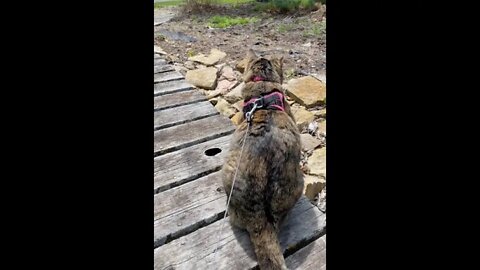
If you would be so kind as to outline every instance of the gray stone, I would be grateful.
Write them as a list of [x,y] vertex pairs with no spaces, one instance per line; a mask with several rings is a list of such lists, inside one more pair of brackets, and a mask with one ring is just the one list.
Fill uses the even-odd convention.
[[214,65],[226,57],[226,53],[223,52],[217,49],[211,49],[210,54],[207,56],[203,55],[205,54],[200,54],[195,56],[189,57],[188,60],[198,62],[203,64],[207,66],[211,66]]
[[215,107],[220,113],[221,114],[229,118],[230,118],[235,115],[236,111],[227,101],[222,98],[218,98],[217,105],[216,103]]
[[292,106],[291,109],[293,115],[295,119],[297,126],[300,131],[307,128],[309,123],[313,121],[314,119],[314,114],[302,107]]
[[319,195],[319,200],[318,198],[317,206],[319,210],[325,213],[326,211],[326,185],[322,190]]
[[217,81],[217,69],[213,67],[208,67],[206,68],[199,69],[193,70],[188,70],[186,74],[185,79],[190,83],[200,88],[209,89],[215,89]]
[[246,83],[242,82],[223,97],[231,103],[234,103],[240,100],[242,100],[242,91]]
[[212,98],[221,95],[223,95],[229,91],[236,83],[236,80],[235,82],[231,82],[227,80],[220,80],[222,81],[218,81],[216,88],[214,91],[210,91],[207,96],[207,98]]
[[310,151],[316,148],[321,145],[321,141],[317,139],[309,134],[300,134],[301,141],[302,145],[302,150],[305,151]]
[[317,149],[313,151],[312,155],[308,158],[308,162],[309,174],[314,175],[321,176],[325,178],[326,178],[326,147],[322,147],[324,148]]
[[325,187],[326,183],[325,179],[321,178],[321,177],[309,175],[305,175],[304,178],[304,195],[312,201],[316,199],[319,195],[319,194],[323,189]]
[[326,100],[326,85],[322,82],[311,76],[307,76],[302,78],[294,79],[290,80],[285,86],[288,97],[289,96],[297,102],[307,108],[310,108],[318,105],[325,104]]
[[232,68],[233,67],[227,66],[223,66],[223,69],[222,67],[221,72],[220,79],[225,79],[231,81],[236,81],[237,78]]

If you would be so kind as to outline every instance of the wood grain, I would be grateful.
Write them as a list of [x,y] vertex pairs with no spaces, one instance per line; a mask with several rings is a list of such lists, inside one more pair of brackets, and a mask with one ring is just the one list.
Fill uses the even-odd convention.
[[[154,269],[160,270],[171,269],[181,270],[186,269],[250,269],[257,265],[254,253],[248,234],[244,231],[230,225],[228,220],[220,220],[209,225],[159,247],[154,250]],[[319,237],[323,232],[325,228],[325,215],[310,203],[307,199],[302,197],[293,209],[287,218],[285,226],[282,226],[279,237],[282,248],[285,251],[295,250],[300,245],[306,242],[310,242]],[[316,254],[304,254],[306,260],[310,256],[316,256]],[[218,247],[217,254],[213,252]],[[222,222],[226,222],[222,228]]]
[[170,81],[154,84],[154,96],[169,94],[181,91],[189,90],[193,89],[193,86],[185,81],[184,79],[180,80]]
[[288,269],[319,270],[326,269],[326,235],[323,236],[299,250],[295,253],[288,257],[285,261]]
[[166,72],[158,73],[154,74],[154,83],[165,82],[170,81],[183,79],[184,78],[183,75],[176,71],[170,71]]
[[209,101],[205,101],[201,102],[195,103],[176,107],[154,112],[154,130],[156,130],[196,120],[206,117],[215,115],[219,113],[212,105]]
[[167,63],[167,61],[165,59],[161,58],[155,58],[155,55],[154,58],[154,65],[166,65]]
[[174,71],[175,70],[173,66],[169,65],[157,65],[159,66],[154,66],[154,74],[159,73],[171,71]]
[[156,131],[154,131],[154,156],[156,156],[184,148],[195,144],[200,143],[226,135],[230,134],[234,132],[234,126],[228,118],[220,115],[216,115],[214,116],[205,118],[191,122],[170,127]]
[[[205,175],[219,170],[223,164],[225,156],[227,155],[231,138],[231,135],[227,135],[201,143],[159,156],[154,159],[154,192],[157,193],[193,180]],[[205,151],[212,148],[219,148],[221,152],[213,156],[206,156]]]
[[154,196],[154,238],[155,246],[159,246],[166,242],[191,232],[198,228],[209,224],[221,218],[225,210],[226,199],[221,180],[221,172],[216,172],[183,185],[160,193]]
[[170,94],[154,97],[154,110],[161,110],[174,107],[193,103],[207,100],[206,96],[200,93],[196,90],[188,90],[186,91],[178,92]]

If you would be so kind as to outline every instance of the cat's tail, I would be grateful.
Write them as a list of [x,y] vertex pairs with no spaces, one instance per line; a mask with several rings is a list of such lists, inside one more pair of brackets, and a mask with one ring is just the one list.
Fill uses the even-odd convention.
[[288,270],[285,264],[285,262],[278,239],[277,234],[272,224],[268,223],[260,232],[250,232],[250,238],[253,244],[258,263],[261,270]]

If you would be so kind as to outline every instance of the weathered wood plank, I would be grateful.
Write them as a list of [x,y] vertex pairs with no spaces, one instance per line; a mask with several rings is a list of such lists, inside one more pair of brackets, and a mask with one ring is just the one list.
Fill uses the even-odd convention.
[[155,84],[154,85],[154,96],[163,95],[172,93],[182,91],[193,89],[192,85],[188,83],[183,79],[184,80],[179,80],[163,82]]
[[299,250],[287,258],[285,260],[288,269],[315,270],[326,269],[326,234],[318,239]]
[[209,224],[221,218],[225,210],[226,197],[223,188],[221,178],[221,172],[216,172],[183,185],[160,193],[154,196],[154,239],[155,247],[163,244],[166,240],[174,239],[191,232],[198,228]]
[[[225,156],[227,155],[231,138],[231,135],[228,135],[191,146],[163,155],[159,156],[154,159],[154,190],[156,193],[183,184],[220,169],[223,164]],[[206,156],[205,151],[216,147],[222,151],[214,156]]]
[[193,103],[207,100],[207,97],[196,90],[190,90],[159,96],[154,97],[154,110],[160,110],[174,107]]
[[174,71],[175,70],[173,66],[169,65],[160,65],[158,66],[154,66],[154,74],[159,73],[171,71]]
[[204,101],[202,102],[194,103],[163,110],[154,112],[154,130],[156,130],[167,127],[184,123],[191,121],[197,120],[202,118],[215,115],[219,113],[212,105],[209,101]]
[[164,59],[160,58],[155,58],[154,56],[154,65],[166,65],[167,63],[168,62]]
[[[154,269],[162,270],[171,269],[181,270],[184,269],[250,269],[257,265],[253,249],[248,235],[245,231],[232,227],[227,220],[220,220],[209,225],[159,247],[154,250]],[[283,252],[291,252],[297,249],[299,245],[309,242],[317,238],[324,233],[325,225],[325,215],[315,207],[304,197],[302,197],[286,219],[286,223],[282,226],[279,237]],[[304,254],[307,256],[316,256],[316,254]],[[218,247],[217,253],[212,252]],[[222,223],[224,222],[224,226],[222,231]]]
[[158,73],[154,74],[154,83],[164,82],[169,81],[175,80],[179,80],[184,78],[183,75],[176,71],[170,71],[166,72]]
[[179,125],[174,126],[156,131],[154,133],[154,156],[170,152],[199,143],[233,133],[234,127],[229,119],[220,115],[214,115],[216,116],[209,117]]

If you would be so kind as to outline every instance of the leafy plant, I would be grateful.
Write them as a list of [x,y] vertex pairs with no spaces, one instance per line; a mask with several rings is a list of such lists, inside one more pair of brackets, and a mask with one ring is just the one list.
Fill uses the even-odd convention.
[[212,17],[208,20],[208,25],[209,27],[218,28],[225,28],[230,27],[236,25],[242,25],[255,22],[259,20],[255,17],[240,17],[220,16],[217,15]]

